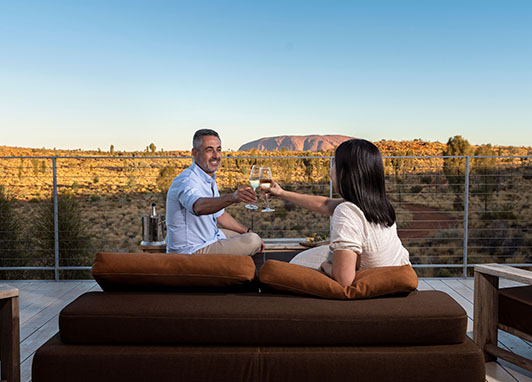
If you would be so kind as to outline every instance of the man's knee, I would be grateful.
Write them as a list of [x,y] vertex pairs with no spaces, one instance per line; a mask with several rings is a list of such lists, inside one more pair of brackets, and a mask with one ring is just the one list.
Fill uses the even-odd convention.
[[241,235],[243,236],[242,240],[249,249],[250,251],[250,255],[252,255],[260,251],[262,244],[262,240],[258,234],[252,232]]

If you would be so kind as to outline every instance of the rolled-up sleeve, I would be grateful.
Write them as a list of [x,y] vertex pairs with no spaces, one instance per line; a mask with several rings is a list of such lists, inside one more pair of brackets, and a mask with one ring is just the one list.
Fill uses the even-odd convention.
[[199,189],[193,185],[187,184],[189,183],[185,181],[183,181],[178,185],[176,195],[178,200],[181,205],[191,213],[195,214],[193,207],[195,202],[202,197],[201,193]]
[[[183,177],[183,179],[179,179],[179,183],[177,185],[175,194],[178,201],[182,206],[192,214],[196,215],[193,207],[195,202],[200,198],[206,198],[205,192],[201,190],[202,185],[197,183],[193,177]],[[221,209],[221,210],[213,214],[212,214],[216,219],[222,215],[225,211],[225,209]],[[220,196],[216,188],[216,190],[213,196],[216,197]]]
[[330,250],[333,252],[339,250],[348,250],[358,254],[362,253],[362,246],[364,242],[365,232],[363,220],[360,215],[361,211],[353,209],[347,203],[343,203],[336,208],[332,218],[332,226]]

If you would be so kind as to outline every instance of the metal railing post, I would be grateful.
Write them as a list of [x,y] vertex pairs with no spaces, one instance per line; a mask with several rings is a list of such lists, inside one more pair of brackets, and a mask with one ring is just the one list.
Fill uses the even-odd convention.
[[[330,189],[329,196],[331,199],[333,195],[333,188],[332,179],[330,175],[329,178],[329,185]],[[330,170],[329,174],[331,174],[332,171],[333,157],[330,157]]]
[[54,220],[54,267],[55,281],[59,281],[59,238],[58,215],[58,204],[57,181],[57,172],[56,157],[52,157],[53,167],[53,198]]
[[469,210],[469,179],[470,157],[467,155],[465,165],[465,178],[464,201],[464,229],[463,252],[463,276],[467,278],[468,260],[468,226],[469,218],[468,220]]
[[[330,188],[329,193],[329,197],[332,198],[333,196],[333,185],[331,176],[329,175],[329,186]],[[332,170],[333,162],[333,157],[329,157],[329,161],[330,165],[329,164],[330,169],[329,174],[331,174]],[[331,227],[332,217],[333,216],[329,217],[329,239],[330,237],[331,231]]]

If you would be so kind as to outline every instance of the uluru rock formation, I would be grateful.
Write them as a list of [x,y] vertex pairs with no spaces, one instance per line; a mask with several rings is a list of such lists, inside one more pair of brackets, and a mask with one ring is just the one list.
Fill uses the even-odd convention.
[[256,140],[245,144],[240,147],[238,151],[244,151],[254,149],[262,151],[278,151],[284,148],[289,151],[312,151],[329,150],[333,149],[343,142],[352,138],[347,136],[339,135],[309,135],[305,136],[287,136],[267,137]]

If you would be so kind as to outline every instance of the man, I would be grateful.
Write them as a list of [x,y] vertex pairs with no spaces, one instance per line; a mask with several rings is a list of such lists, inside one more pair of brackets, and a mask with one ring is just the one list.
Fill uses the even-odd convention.
[[[238,222],[223,209],[232,204],[241,202],[252,203],[258,199],[252,187],[240,187],[231,194],[220,195],[217,188],[215,171],[219,168],[221,160],[221,142],[217,132],[207,129],[201,129],[194,134],[192,153],[194,160],[193,164],[174,179],[167,194],[166,210],[167,222],[167,253],[204,254],[227,254],[252,255],[263,250],[264,244],[260,237],[245,226]],[[220,230],[218,224],[224,229]]]

